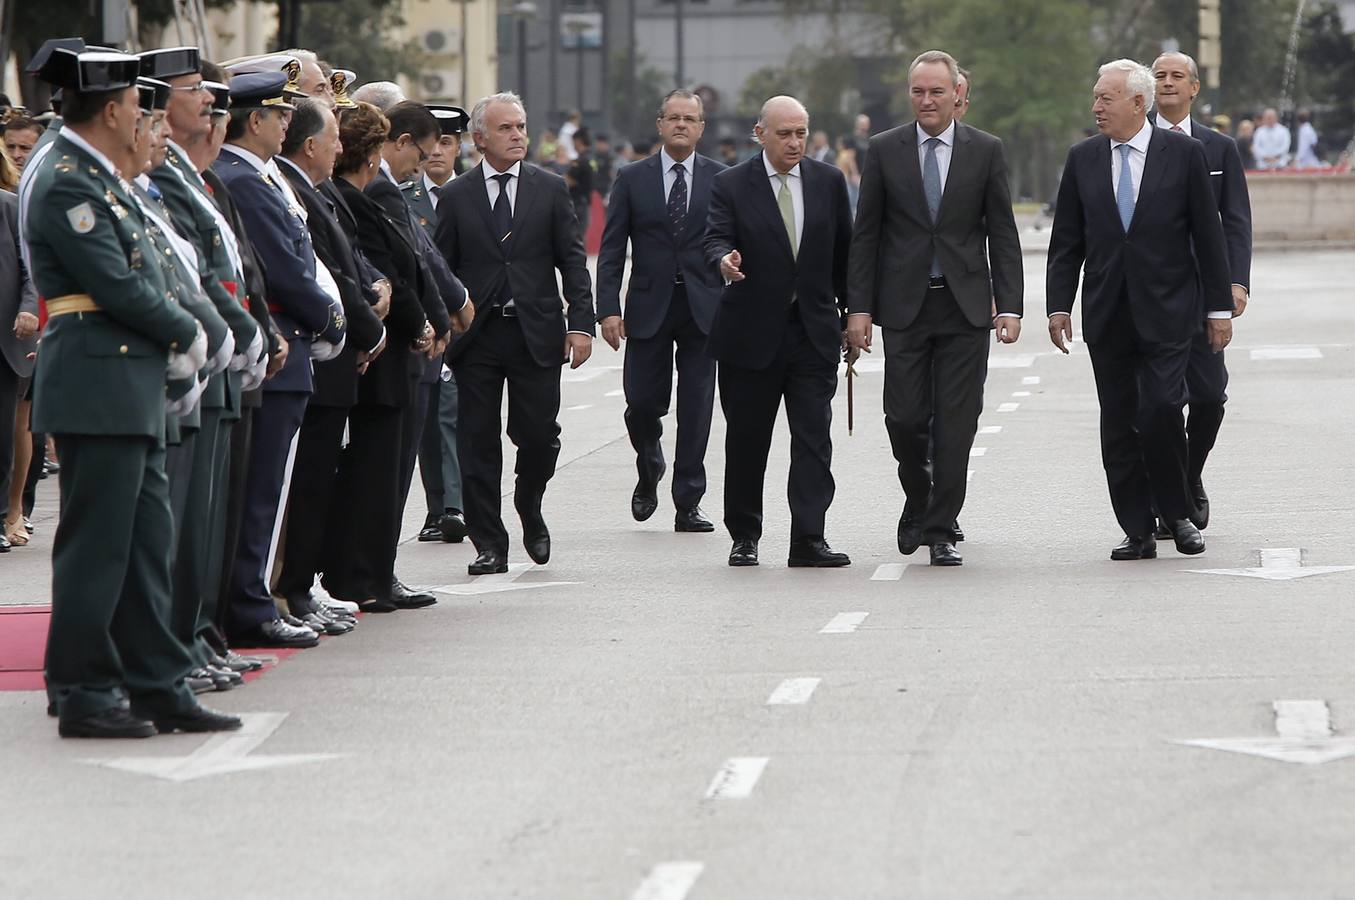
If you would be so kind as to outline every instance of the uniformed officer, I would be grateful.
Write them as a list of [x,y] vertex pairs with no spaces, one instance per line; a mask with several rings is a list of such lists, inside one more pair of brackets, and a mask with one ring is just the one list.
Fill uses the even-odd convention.
[[169,631],[170,575],[167,548],[174,540],[164,466],[166,379],[191,376],[206,363],[206,334],[193,316],[177,304],[166,282],[169,260],[149,241],[147,226],[118,169],[133,164],[139,110],[136,57],[114,52],[76,52],[57,48],[40,68],[40,78],[63,89],[65,127],[39,162],[31,184],[26,236],[35,287],[47,300],[48,323],[35,377],[34,427],[55,435],[61,457],[60,486],[62,511],[53,549],[53,602],[46,661],[46,679],[55,698],[62,736],[147,737],[159,730],[215,731],[240,728],[241,720],[201,708],[183,681],[192,665],[186,649]]
[[[427,398],[426,418],[419,450],[419,468],[427,503],[427,517],[419,536],[420,541],[462,542],[467,532],[462,507],[460,467],[456,447],[457,389],[451,369],[439,360],[437,364],[438,375]],[[400,187],[420,224],[431,237],[437,222],[437,205],[441,191],[456,175],[455,167],[459,159],[462,138],[470,119],[465,110],[455,106],[430,104],[426,107],[438,121],[441,136],[418,174]]]
[[280,151],[293,106],[286,99],[287,76],[280,72],[234,75],[231,85],[232,105],[225,146],[213,167],[230,190],[264,270],[268,307],[290,347],[286,366],[265,384],[250,451],[244,517],[232,573],[225,626],[231,641],[251,646],[312,646],[319,640],[312,629],[286,622],[278,614],[268,583],[285,500],[290,448],[302,420],[312,386],[310,360],[317,342],[341,349],[346,329],[339,299],[326,292],[316,277],[329,274],[318,265],[302,213],[290,201],[272,158]]

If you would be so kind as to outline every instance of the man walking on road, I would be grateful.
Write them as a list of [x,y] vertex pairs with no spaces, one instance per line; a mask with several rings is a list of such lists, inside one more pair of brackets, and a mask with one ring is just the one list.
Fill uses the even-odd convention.
[[[620,170],[608,208],[598,267],[598,311],[603,337],[615,351],[627,340],[623,379],[627,403],[625,423],[637,456],[638,481],[630,503],[634,520],[645,521],[657,510],[657,486],[665,471],[661,420],[669,410],[675,354],[678,373],[677,404],[678,433],[672,487],[677,532],[713,532],[714,526],[698,508],[706,489],[705,456],[712,417],[716,364],[704,348],[721,292],[718,277],[704,260],[702,247],[712,180],[725,166],[694,152],[704,130],[703,102],[691,91],[675,90],[664,99],[658,116],[661,152]],[[623,320],[620,292],[628,241],[633,259]]]

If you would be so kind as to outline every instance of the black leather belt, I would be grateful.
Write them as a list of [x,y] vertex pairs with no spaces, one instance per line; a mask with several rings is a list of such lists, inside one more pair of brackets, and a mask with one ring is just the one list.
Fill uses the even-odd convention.
[[495,307],[504,318],[517,318],[518,314],[516,308],[502,305]]
[[673,284],[678,286],[685,285],[685,281],[683,276],[681,272],[675,274]]
[[944,275],[938,276],[929,276],[929,289],[941,289],[947,287],[946,279]]

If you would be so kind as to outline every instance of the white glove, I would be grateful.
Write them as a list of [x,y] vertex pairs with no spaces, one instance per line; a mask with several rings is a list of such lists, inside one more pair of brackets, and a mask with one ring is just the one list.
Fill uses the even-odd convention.
[[323,340],[314,340],[310,347],[310,357],[312,361],[323,362],[333,359],[341,354],[346,343],[346,335],[336,345]]
[[440,375],[440,381],[443,383],[450,383],[453,378],[453,372],[445,363],[441,366]]
[[205,380],[194,379],[193,383],[188,392],[181,397],[172,400],[167,398],[166,403],[166,413],[173,416],[183,416],[192,410],[200,398],[206,384]]
[[256,325],[253,337],[245,350],[237,353],[233,356],[229,367],[231,372],[239,372],[253,366],[264,352],[264,346],[263,335]]
[[207,358],[207,338],[201,323],[195,323],[196,330],[195,336],[189,348],[184,352],[170,351],[168,355],[168,380],[180,380],[185,379],[193,375],[205,365]]
[[229,330],[225,333],[223,342],[215,355],[208,361],[206,369],[209,376],[215,375],[225,370],[229,365],[235,349],[235,344],[233,335]]
[[243,371],[241,382],[241,390],[250,391],[259,387],[266,379],[269,358],[266,352],[262,357]]

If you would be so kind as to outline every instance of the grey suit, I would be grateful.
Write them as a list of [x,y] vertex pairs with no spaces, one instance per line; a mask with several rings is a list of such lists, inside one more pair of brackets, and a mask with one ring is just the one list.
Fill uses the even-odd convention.
[[20,312],[38,313],[37,295],[23,262],[19,248],[18,199],[14,194],[0,190],[0,523],[8,513],[8,501],[14,458],[14,435],[17,403],[36,364],[29,356],[36,348],[36,336],[21,340],[13,332],[15,320]]

